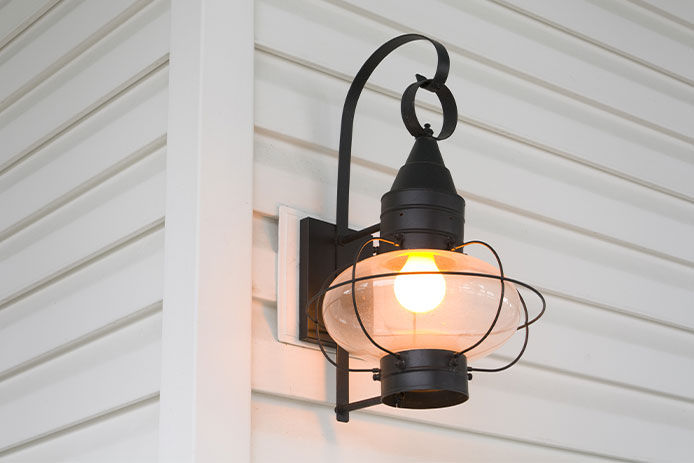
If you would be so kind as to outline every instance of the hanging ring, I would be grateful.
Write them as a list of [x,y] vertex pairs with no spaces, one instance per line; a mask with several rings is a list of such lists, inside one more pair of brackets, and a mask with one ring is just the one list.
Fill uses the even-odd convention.
[[417,91],[421,88],[436,94],[441,104],[443,113],[443,124],[439,135],[433,138],[440,141],[449,137],[454,131],[456,127],[458,114],[455,100],[452,94],[446,85],[424,77],[420,75],[416,75],[418,81],[408,86],[404,92],[401,101],[401,113],[404,124],[412,136],[416,137],[427,136],[431,136],[430,129],[422,127],[417,117],[415,107],[415,98]]

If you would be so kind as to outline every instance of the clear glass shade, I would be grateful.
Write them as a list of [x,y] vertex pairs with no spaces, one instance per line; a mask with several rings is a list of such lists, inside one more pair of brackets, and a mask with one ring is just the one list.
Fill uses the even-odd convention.
[[[360,316],[368,333],[380,345],[394,352],[415,349],[439,349],[461,351],[476,343],[488,330],[497,312],[501,287],[499,279],[472,276],[433,274],[383,276],[355,282],[355,296]],[[386,273],[428,271],[455,271],[499,275],[499,270],[485,261],[457,252],[428,249],[418,249],[389,252],[365,259],[356,265],[356,278]],[[354,355],[368,359],[379,359],[386,354],[370,342],[363,332],[356,317],[352,299],[352,285],[348,283],[327,292],[323,304],[323,318],[329,334],[342,347]],[[512,283],[506,282],[502,310],[492,333],[479,345],[465,354],[468,359],[480,358],[498,348],[516,332],[522,308],[516,288]],[[352,267],[343,272],[332,282],[331,287],[352,280]]]

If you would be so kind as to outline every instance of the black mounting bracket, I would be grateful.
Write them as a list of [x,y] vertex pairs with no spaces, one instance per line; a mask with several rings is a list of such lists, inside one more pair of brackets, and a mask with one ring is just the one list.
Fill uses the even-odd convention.
[[[325,346],[336,347],[335,343],[324,328],[322,313],[318,303],[308,304],[312,297],[320,292],[322,285],[328,280],[333,280],[343,270],[352,265],[354,256],[363,244],[371,238],[371,233],[359,235],[355,230],[347,230],[351,234],[342,238],[348,241],[338,244],[336,238],[336,225],[314,218],[308,217],[301,220],[300,225],[300,244],[299,293],[300,329],[299,336],[301,340],[316,343],[320,340]],[[373,254],[373,249],[365,249],[363,254],[365,258]],[[318,327],[314,320],[320,321]],[[367,231],[374,228],[370,227]]]

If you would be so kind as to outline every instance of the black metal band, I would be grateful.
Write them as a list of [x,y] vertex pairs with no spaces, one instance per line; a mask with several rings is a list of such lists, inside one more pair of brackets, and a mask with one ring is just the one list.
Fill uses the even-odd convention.
[[452,94],[444,85],[448,75],[450,64],[448,53],[442,44],[425,36],[417,34],[405,34],[392,39],[381,46],[366,60],[353,80],[346,97],[342,114],[339,148],[336,222],[338,237],[344,236],[348,229],[349,192],[351,153],[354,115],[359,97],[369,77],[386,56],[399,47],[412,41],[425,40],[433,44],[437,52],[438,62],[434,77],[429,79],[417,74],[417,82],[408,87],[402,101],[401,108],[404,122],[409,131],[415,136],[429,133],[426,129],[421,127],[414,112],[414,95],[419,87],[436,93],[442,104],[444,115],[444,124],[438,139],[447,138],[453,131],[457,122],[457,111]]
[[468,370],[465,356],[456,356],[453,351],[434,349],[415,349],[398,352],[399,357],[387,355],[380,359],[381,397],[384,404],[395,407],[402,408],[424,409],[446,407],[462,403],[469,399],[468,386]]

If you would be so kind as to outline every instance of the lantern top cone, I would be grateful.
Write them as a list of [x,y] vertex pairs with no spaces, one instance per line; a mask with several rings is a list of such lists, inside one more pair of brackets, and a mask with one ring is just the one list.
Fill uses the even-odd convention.
[[450,171],[446,168],[436,139],[431,136],[417,137],[405,164],[400,168],[391,189],[381,198],[381,237],[398,242],[401,248],[408,249],[426,248],[449,249],[463,241],[464,212],[465,200],[457,194]]

